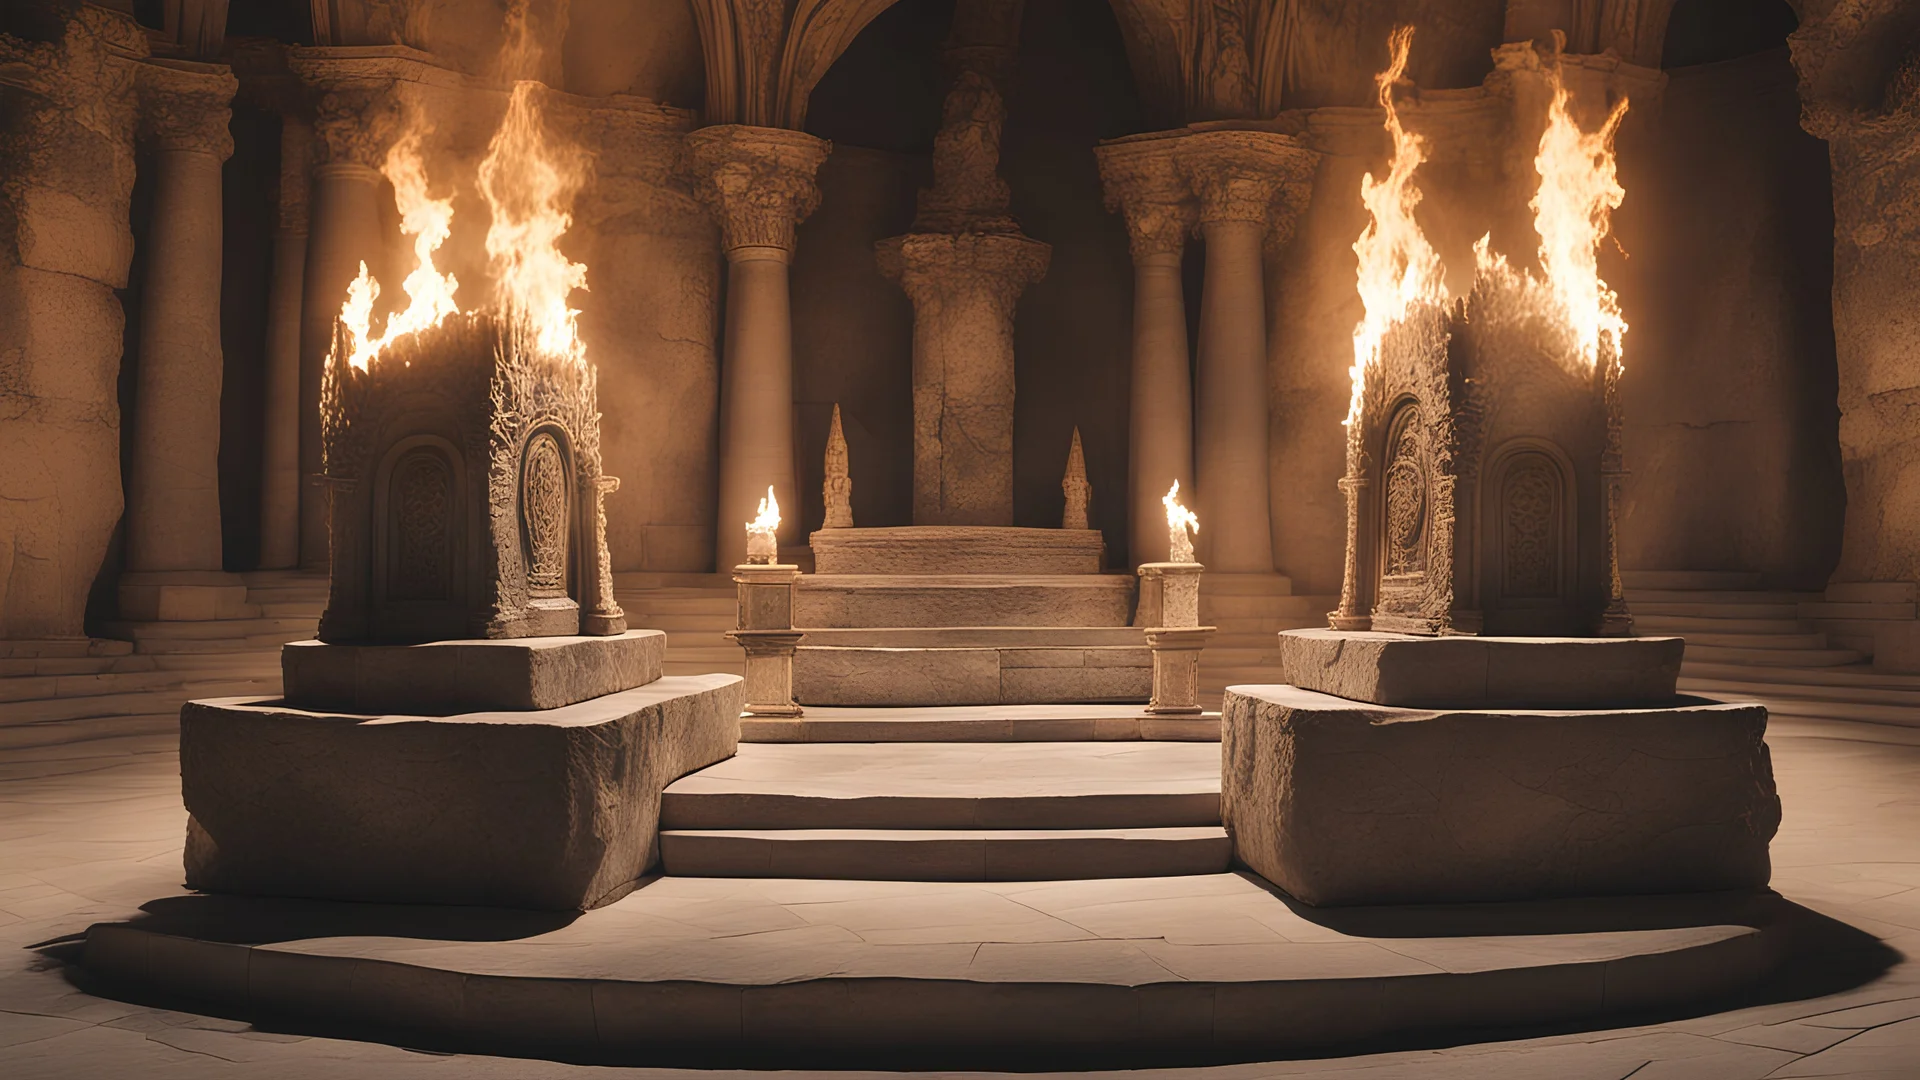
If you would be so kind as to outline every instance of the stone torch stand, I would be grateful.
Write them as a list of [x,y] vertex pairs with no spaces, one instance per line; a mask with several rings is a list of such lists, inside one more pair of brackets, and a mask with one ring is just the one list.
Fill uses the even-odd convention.
[[1138,569],[1141,581],[1137,622],[1143,626],[1152,654],[1152,690],[1148,713],[1197,715],[1203,711],[1198,702],[1200,654],[1216,628],[1199,626],[1199,585],[1204,566],[1196,562],[1143,563]]
[[746,657],[746,715],[796,717],[804,713],[793,697],[793,664],[796,648],[804,633],[792,629],[792,588],[800,573],[798,565],[784,564],[762,565],[742,564],[735,567],[734,578],[737,588],[737,629],[726,635],[742,647]]

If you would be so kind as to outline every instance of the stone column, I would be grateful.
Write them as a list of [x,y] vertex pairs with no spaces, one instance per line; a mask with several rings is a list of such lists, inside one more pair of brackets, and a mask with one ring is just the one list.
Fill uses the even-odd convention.
[[307,254],[309,177],[313,136],[312,126],[298,115],[285,114],[282,123],[278,229],[275,234],[268,311],[264,405],[260,568],[285,569],[300,565],[300,366],[304,273]]
[[1181,138],[1177,165],[1198,197],[1198,216],[1207,251],[1198,348],[1195,436],[1196,504],[1204,528],[1198,539],[1207,565],[1223,573],[1270,573],[1273,569],[1269,512],[1269,398],[1262,249],[1276,192],[1311,168],[1314,156],[1293,137],[1263,131],[1211,129]]
[[1161,498],[1177,479],[1188,491],[1194,488],[1192,391],[1181,267],[1185,239],[1196,223],[1196,204],[1174,164],[1176,137],[1152,136],[1109,143],[1096,149],[1109,208],[1125,215],[1135,272],[1129,439],[1129,558],[1135,566],[1169,559],[1168,532]]
[[[313,171],[311,191],[312,218],[302,278],[298,397],[299,567],[323,572],[329,567],[328,493],[314,480],[323,472],[320,419],[322,374],[348,284],[356,277],[361,261],[377,264],[384,241],[381,222],[382,177],[377,169],[393,132],[396,104],[384,86],[348,86],[327,91],[319,100],[315,127],[318,138],[311,146],[320,157]],[[307,71],[300,72],[311,84],[320,82]]]
[[789,543],[798,539],[801,526],[794,466],[791,327],[788,270],[793,250],[795,226],[819,204],[814,175],[830,150],[830,144],[799,131],[726,124],[696,131],[686,138],[699,181],[699,195],[719,223],[729,268],[725,337],[723,342],[716,567],[746,563],[744,523],[751,520],[769,484],[785,511],[780,536]]
[[238,82],[225,67],[177,61],[143,63],[138,76],[144,133],[153,147],[154,187],[152,217],[142,256],[145,262],[126,518],[126,571],[120,583],[120,613],[131,620],[216,618],[244,601],[244,583],[223,571],[218,472],[222,355],[219,319],[222,265],[222,164],[234,149],[227,122]]

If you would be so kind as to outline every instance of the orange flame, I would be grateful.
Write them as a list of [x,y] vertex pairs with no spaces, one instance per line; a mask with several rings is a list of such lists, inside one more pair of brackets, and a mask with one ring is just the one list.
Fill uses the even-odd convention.
[[1354,362],[1350,372],[1353,390],[1346,424],[1352,425],[1359,417],[1367,369],[1377,361],[1382,337],[1418,302],[1443,302],[1447,297],[1441,260],[1413,216],[1422,194],[1412,181],[1415,171],[1426,159],[1426,141],[1403,128],[1392,97],[1393,88],[1405,74],[1413,31],[1410,25],[1394,29],[1389,40],[1391,60],[1387,69],[1376,76],[1377,96],[1393,148],[1386,177],[1376,181],[1371,171],[1362,178],[1361,197],[1372,218],[1353,247],[1358,257],[1358,288],[1366,314],[1354,329]]
[[413,237],[415,266],[401,284],[409,299],[408,307],[390,315],[382,332],[376,337],[371,327],[373,306],[381,288],[362,260],[357,278],[350,284],[340,317],[350,345],[348,363],[363,372],[394,339],[435,325],[459,310],[454,298],[459,282],[450,274],[440,274],[435,264],[435,254],[451,233],[453,206],[451,197],[433,198],[421,149],[427,124],[414,115],[405,134],[386,152],[381,171],[393,185],[403,233]]
[[1609,230],[1611,211],[1621,205],[1626,193],[1618,181],[1613,141],[1629,105],[1625,98],[1615,104],[1597,131],[1583,132],[1569,111],[1570,97],[1557,67],[1552,72],[1553,98],[1534,164],[1542,182],[1529,204],[1541,242],[1538,253],[1542,276],[1588,370],[1599,362],[1603,337],[1610,338],[1613,363],[1618,364],[1627,327],[1615,293],[1598,274],[1597,249]]
[[776,535],[780,522],[780,513],[774,489],[770,484],[766,497],[759,501],[756,518],[745,525],[748,536],[748,563],[774,564],[777,560],[778,549]]
[[1178,502],[1179,484],[1177,478],[1163,499],[1169,530],[1170,547],[1169,562],[1195,562],[1195,557],[1191,537],[1199,532],[1198,516]]
[[504,117],[479,168],[478,187],[493,214],[485,242],[495,275],[495,298],[502,307],[529,320],[539,350],[585,363],[585,349],[577,334],[578,311],[568,304],[573,289],[586,289],[587,266],[570,261],[556,245],[572,224],[571,203],[585,179],[587,157],[578,147],[550,137],[537,102],[538,82],[516,82]]

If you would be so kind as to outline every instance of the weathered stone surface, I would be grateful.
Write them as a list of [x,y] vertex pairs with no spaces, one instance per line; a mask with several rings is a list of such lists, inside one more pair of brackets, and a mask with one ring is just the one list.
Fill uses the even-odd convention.
[[339,645],[312,640],[287,643],[281,651],[284,693],[287,703],[305,709],[443,716],[478,710],[549,710],[648,684],[660,678],[667,636],[658,630],[634,630],[610,637],[590,636],[453,640],[411,645]]
[[440,718],[332,714],[291,708],[273,699],[240,698],[188,703],[181,717],[181,788],[189,815],[185,860],[188,886],[210,891],[352,900],[586,910],[618,900],[658,860],[659,793],[674,779],[734,754],[745,687],[738,676],[716,675],[663,678],[643,687],[540,713],[476,713]]
[[1672,703],[1684,647],[1683,638],[1544,638],[1434,637],[1364,631],[1288,630],[1279,633],[1283,677],[1294,686],[1372,704],[1425,708],[1492,705],[1540,707],[1568,706],[1659,705]]
[[794,622],[799,627],[1114,627],[1127,625],[1132,611],[1134,581],[1131,575],[1027,575],[1005,574],[939,575],[838,575],[803,575],[794,588]]
[[794,696],[802,705],[919,706],[1120,702],[1146,701],[1151,687],[1151,656],[1143,643],[1077,647],[1019,647],[1022,643],[1011,639],[999,647],[983,642],[968,647],[803,645],[797,650],[794,663]]
[[1240,686],[1227,691],[1222,723],[1222,811],[1238,860],[1302,901],[1315,905],[1418,904],[1571,896],[1762,888],[1770,877],[1768,846],[1782,814],[1764,736],[1766,709],[1690,698],[1688,704],[1661,709],[1575,711],[1418,711],[1365,705],[1289,686]]
[[810,540],[817,574],[911,575],[998,574],[1099,574],[1103,567],[1104,544],[1101,532],[1089,530],[967,526],[914,526],[908,527],[825,529],[813,533]]

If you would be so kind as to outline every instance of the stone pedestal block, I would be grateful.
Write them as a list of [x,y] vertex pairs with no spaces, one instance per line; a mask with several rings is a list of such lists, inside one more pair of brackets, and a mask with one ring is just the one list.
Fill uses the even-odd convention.
[[288,643],[281,648],[284,695],[289,704],[306,709],[445,715],[481,710],[550,710],[644,685],[660,679],[666,644],[663,631],[636,630],[609,637],[588,636],[440,641],[416,645],[336,645],[313,640]]
[[1427,637],[1396,633],[1307,629],[1279,632],[1283,674],[1293,686],[1372,704],[1429,708],[1492,705],[1544,708],[1666,705],[1673,703],[1685,641],[1681,638],[1553,638]]
[[790,630],[734,630],[725,635],[741,646],[746,658],[746,713],[750,715],[793,717],[803,715],[803,709],[794,701],[793,678],[795,649],[804,634]]
[[1135,619],[1136,624],[1146,627],[1197,627],[1200,623],[1199,600],[1200,577],[1205,567],[1198,563],[1144,563],[1137,569],[1140,579],[1140,597]]
[[190,814],[184,861],[188,886],[203,890],[344,900],[586,910],[618,900],[658,861],[659,794],[672,780],[734,754],[746,689],[738,676],[665,677],[642,687],[538,713],[487,712],[445,717],[379,716],[299,710],[272,699],[238,698],[188,703],[181,717],[181,791]]
[[1147,711],[1158,714],[1198,714],[1203,711],[1198,702],[1200,655],[1216,627],[1149,628],[1146,635],[1152,654],[1152,694]]
[[737,628],[745,630],[787,630],[793,626],[792,585],[800,576],[799,566],[784,564],[762,565],[742,564],[735,567],[733,573],[737,596]]
[[1763,888],[1770,877],[1768,846],[1782,815],[1764,735],[1768,713],[1760,705],[1726,704],[1695,698],[1668,708],[1577,711],[1511,709],[1412,710],[1363,704],[1289,686],[1239,686],[1228,690],[1223,715],[1222,811],[1240,861],[1305,903],[1316,905],[1422,904]]

